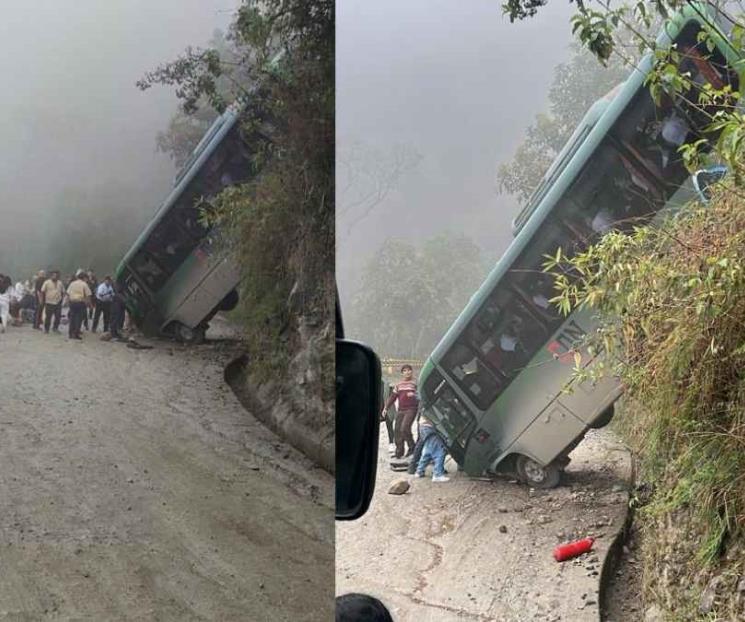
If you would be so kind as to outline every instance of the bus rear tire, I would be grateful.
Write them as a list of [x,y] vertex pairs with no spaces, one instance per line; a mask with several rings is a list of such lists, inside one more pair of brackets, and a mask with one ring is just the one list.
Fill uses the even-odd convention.
[[197,345],[203,343],[205,336],[205,328],[201,326],[195,328],[191,328],[181,323],[177,323],[174,328],[174,333],[177,339],[181,342],[188,345]]
[[238,304],[239,300],[239,295],[237,290],[233,289],[223,298],[218,307],[220,311],[230,311],[234,309]]
[[612,404],[602,412],[589,426],[590,428],[595,429],[599,429],[604,427],[608,425],[611,421],[614,415],[614,405]]
[[553,462],[543,467],[538,463],[524,455],[519,455],[516,462],[516,470],[519,477],[524,483],[534,488],[546,489],[555,488],[560,483],[562,470],[557,464]]

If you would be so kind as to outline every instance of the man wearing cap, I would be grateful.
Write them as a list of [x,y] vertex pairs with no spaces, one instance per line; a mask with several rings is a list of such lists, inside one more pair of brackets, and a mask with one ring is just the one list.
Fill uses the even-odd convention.
[[67,294],[69,302],[70,315],[69,330],[69,338],[81,340],[81,326],[91,304],[91,299],[92,293],[88,285],[83,278],[83,272],[79,270],[74,279],[67,288]]

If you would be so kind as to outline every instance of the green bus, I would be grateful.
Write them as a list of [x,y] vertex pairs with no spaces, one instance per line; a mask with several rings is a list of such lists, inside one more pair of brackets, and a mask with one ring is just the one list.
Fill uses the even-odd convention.
[[215,232],[208,230],[200,217],[199,204],[216,195],[227,186],[243,182],[252,176],[254,154],[240,124],[241,104],[236,102],[215,120],[176,177],[174,187],[118,266],[115,279],[123,290],[128,310],[135,323],[146,335],[168,335],[189,343],[200,342],[203,338],[210,319],[220,310],[231,310],[238,302],[237,288],[241,279],[237,264],[231,257],[216,251]]
[[[432,421],[458,464],[469,476],[509,471],[534,487],[556,487],[571,452],[589,429],[607,425],[623,389],[617,379],[606,377],[594,383],[574,381],[576,358],[582,367],[593,364],[593,358],[582,345],[586,335],[597,326],[588,310],[562,317],[549,301],[554,295],[553,280],[541,271],[547,255],[554,256],[559,246],[569,256],[586,248],[610,229],[628,231],[633,225],[647,223],[666,206],[682,204],[696,196],[677,148],[699,137],[707,112],[686,104],[686,98],[664,98],[656,106],[644,81],[654,65],[653,55],[645,57],[622,85],[590,109],[513,224],[514,241],[426,361],[419,377],[422,414]],[[739,90],[743,59],[697,5],[690,5],[668,21],[657,41],[658,50],[675,43],[681,56],[680,70],[691,73],[693,89],[705,83]],[[703,28],[713,34],[717,45],[710,54],[698,37]]]

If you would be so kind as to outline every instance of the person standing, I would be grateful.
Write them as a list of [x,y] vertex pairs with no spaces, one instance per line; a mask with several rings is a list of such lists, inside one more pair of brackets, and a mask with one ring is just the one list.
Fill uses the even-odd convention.
[[122,293],[122,287],[118,282],[114,286],[114,293],[111,305],[110,332],[113,340],[122,340],[121,331],[124,323],[125,313],[125,306],[124,297]]
[[0,274],[0,333],[5,333],[9,324],[10,314],[11,291],[10,278]]
[[114,291],[111,277],[107,275],[104,280],[95,290],[95,312],[93,317],[92,332],[96,332],[101,315],[103,315],[103,328],[104,332],[108,332],[110,327],[111,305],[114,298]]
[[33,329],[41,329],[41,324],[44,307],[43,297],[41,293],[42,287],[46,280],[46,272],[40,269],[34,281],[34,290],[36,301]]
[[54,317],[53,332],[59,332],[62,304],[64,296],[64,286],[60,280],[58,271],[52,271],[49,278],[43,284],[40,291],[41,295],[41,304],[44,308],[45,317],[44,322],[44,330],[47,335],[49,332],[52,319]]
[[[95,274],[90,268],[86,273],[86,279],[89,287],[93,293],[92,300],[91,299],[92,305],[89,310],[87,318],[93,320],[96,309],[97,309],[98,301],[96,297],[96,293],[99,285]],[[86,322],[86,330],[88,330],[88,326]]]
[[447,449],[444,443],[428,420],[422,417],[421,424],[422,434],[426,436],[423,444],[422,453],[417,465],[416,472],[416,477],[423,478],[425,475],[425,470],[429,462],[433,462],[434,466],[432,482],[448,482],[449,480],[445,473],[444,464],[447,453]]
[[69,338],[82,340],[81,331],[81,327],[91,305],[92,292],[84,279],[84,273],[80,270],[67,288],[67,294],[69,301]]
[[382,411],[382,417],[386,418],[388,409],[394,402],[398,401],[398,413],[395,420],[394,434],[396,447],[395,458],[399,459],[404,457],[404,446],[408,446],[406,453],[407,457],[413,452],[415,444],[411,430],[417,411],[419,402],[416,383],[413,379],[413,369],[411,365],[406,364],[401,367],[402,381],[396,384]]

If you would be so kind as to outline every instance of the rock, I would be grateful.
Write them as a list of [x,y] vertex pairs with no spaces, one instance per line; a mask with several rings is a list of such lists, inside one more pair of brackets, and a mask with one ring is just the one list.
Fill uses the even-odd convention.
[[112,335],[110,333],[106,332],[100,336],[100,340],[103,341],[109,341],[112,339]]
[[388,490],[388,494],[401,495],[406,493],[410,488],[410,484],[407,480],[403,479],[393,480]]
[[500,525],[499,528],[499,532],[502,533],[507,533],[507,529],[506,525]]
[[625,487],[624,486],[619,484],[615,484],[612,488],[612,492],[616,493],[625,491]]
[[699,612],[703,614],[707,614],[712,610],[716,596],[716,592],[721,581],[721,577],[714,577],[709,583],[702,595],[699,606]]
[[663,615],[661,610],[657,605],[653,605],[645,611],[644,622],[663,622]]

